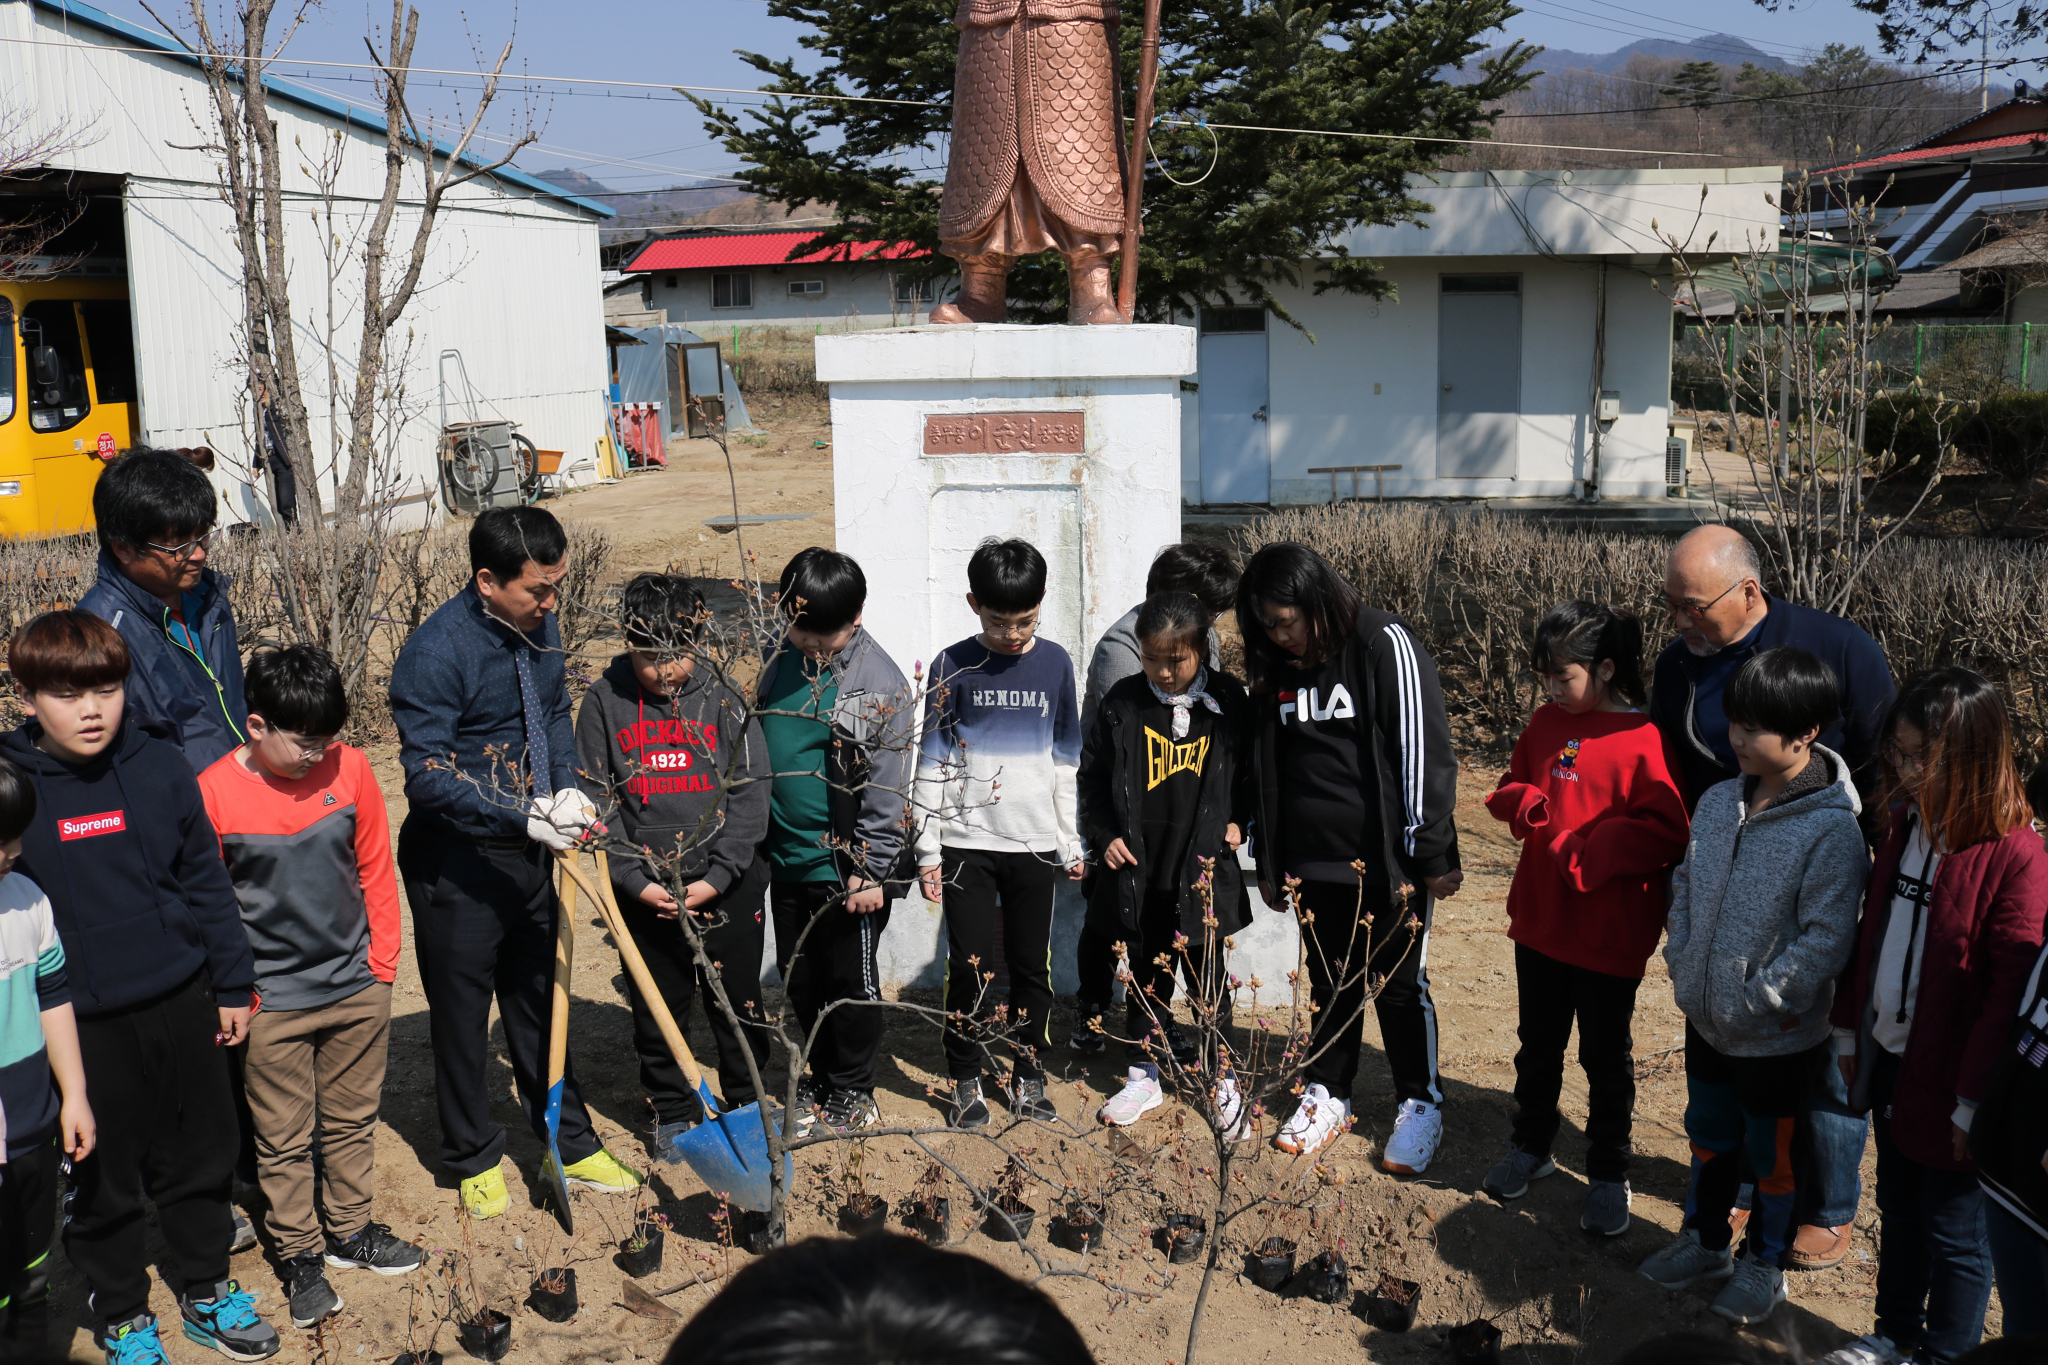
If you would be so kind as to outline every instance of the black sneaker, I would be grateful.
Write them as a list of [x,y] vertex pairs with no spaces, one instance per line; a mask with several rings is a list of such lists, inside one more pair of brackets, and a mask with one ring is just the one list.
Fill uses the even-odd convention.
[[46,1358],[50,1353],[50,1334],[51,1320],[47,1296],[31,1301],[13,1303],[8,1316],[4,1333],[0,1333],[0,1357],[11,1358],[18,1356],[32,1361]]
[[808,1137],[819,1116],[818,1111],[829,1092],[815,1080],[807,1076],[799,1080],[796,1090],[794,1121],[791,1131],[794,1138]]
[[1049,1122],[1057,1121],[1059,1117],[1057,1109],[1046,1093],[1045,1081],[1041,1078],[1031,1078],[1017,1081],[1013,1090],[1011,1106],[1012,1110],[1019,1118]]
[[417,1245],[396,1239],[387,1225],[371,1222],[346,1242],[338,1241],[330,1235],[326,1240],[325,1264],[338,1268],[364,1268],[389,1277],[404,1274],[421,1267],[425,1254]]
[[1176,1065],[1182,1068],[1195,1066],[1198,1060],[1196,1043],[1186,1035],[1177,1022],[1169,1022],[1166,1028],[1167,1042],[1169,1050]]
[[818,1109],[817,1121],[834,1133],[845,1134],[879,1126],[880,1118],[877,1103],[870,1092],[851,1089],[834,1089]]
[[184,1336],[191,1341],[214,1350],[234,1360],[247,1362],[266,1359],[282,1350],[278,1334],[254,1310],[255,1294],[241,1289],[237,1281],[229,1279],[212,1286],[212,1295],[199,1299],[189,1289],[178,1298]]
[[285,1276],[291,1319],[295,1328],[309,1328],[342,1308],[345,1303],[329,1284],[320,1256],[309,1254],[292,1258],[286,1263]]
[[1093,1022],[1102,1018],[1106,1012],[1105,1008],[1083,1002],[1078,1006],[1074,1025],[1068,1040],[1068,1050],[1081,1055],[1097,1055],[1106,1051],[1108,1040],[1106,1035],[1091,1028]]
[[954,1111],[953,1126],[962,1129],[973,1129],[985,1126],[990,1122],[990,1112],[981,1094],[980,1081],[978,1077],[955,1081],[953,1104]]

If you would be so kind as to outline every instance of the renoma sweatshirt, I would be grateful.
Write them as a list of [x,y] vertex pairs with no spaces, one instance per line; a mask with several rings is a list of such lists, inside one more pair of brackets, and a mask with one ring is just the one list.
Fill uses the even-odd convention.
[[998,655],[972,636],[944,650],[933,663],[926,695],[914,811],[921,823],[916,845],[920,867],[940,864],[942,847],[1056,854],[1063,866],[1084,856],[1078,829],[1076,780],[1082,745],[1073,666],[1064,648],[1041,637],[1022,655]]
[[203,969],[209,972],[218,1005],[249,1006],[256,972],[238,901],[194,774],[165,722],[128,717],[105,752],[80,765],[58,760],[35,746],[42,727],[32,719],[0,740],[0,749],[26,773],[37,794],[37,814],[25,834],[17,869],[47,893],[64,950],[75,1009],[84,1018],[115,1013],[176,991]]
[[722,683],[702,677],[699,669],[671,695],[650,694],[640,686],[628,654],[621,654],[586,692],[576,723],[582,789],[593,795],[604,821],[649,854],[654,863],[617,855],[608,860],[613,884],[621,898],[637,898],[668,859],[681,856],[677,871],[684,883],[705,880],[721,895],[732,889],[751,865],[767,828],[772,773],[759,719],[750,719],[743,698]]

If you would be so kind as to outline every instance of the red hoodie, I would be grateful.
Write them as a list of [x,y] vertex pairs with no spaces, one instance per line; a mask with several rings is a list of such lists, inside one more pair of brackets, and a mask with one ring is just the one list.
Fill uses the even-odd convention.
[[1548,703],[1536,712],[1514,748],[1510,768],[1486,803],[1491,814],[1507,823],[1523,848],[1509,895],[1510,938],[1563,963],[1605,973],[1641,979],[1666,917],[1666,874],[1686,853],[1688,824],[1686,806],[1667,764],[1660,732],[1646,715],[1634,711],[1575,714]]

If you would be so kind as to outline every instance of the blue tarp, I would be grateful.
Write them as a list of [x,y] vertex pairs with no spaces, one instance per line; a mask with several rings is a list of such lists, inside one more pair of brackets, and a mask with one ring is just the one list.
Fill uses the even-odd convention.
[[[668,346],[703,343],[707,340],[679,323],[657,327],[622,330],[646,344],[617,347],[619,400],[624,403],[651,402],[662,403],[664,423],[670,435],[684,430],[685,415],[671,399],[668,380]],[[729,366],[718,351],[706,350],[685,352],[690,390],[696,394],[723,392],[728,430],[736,431],[753,425]],[[713,375],[713,356],[718,355],[719,374]]]

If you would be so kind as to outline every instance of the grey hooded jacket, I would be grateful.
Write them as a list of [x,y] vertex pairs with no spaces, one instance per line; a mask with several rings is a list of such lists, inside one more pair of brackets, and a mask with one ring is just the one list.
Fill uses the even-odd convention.
[[1694,814],[1687,856],[1673,873],[1665,955],[1679,1008],[1709,1044],[1727,1056],[1786,1056],[1812,1048],[1828,1037],[1834,984],[1850,957],[1870,860],[1858,823],[1859,801],[1844,760],[1816,744],[1813,762],[1827,764],[1824,783],[1795,783],[1779,801],[1752,815],[1745,797],[1750,779],[1732,779],[1709,788]]

